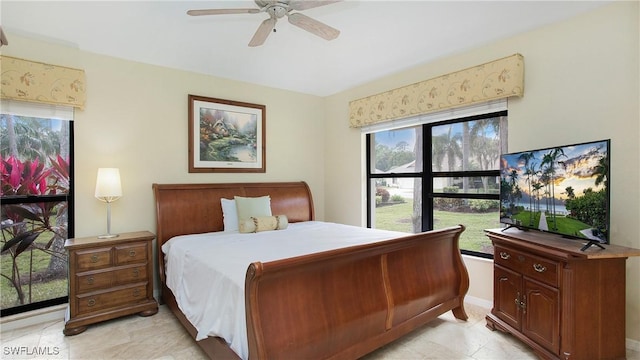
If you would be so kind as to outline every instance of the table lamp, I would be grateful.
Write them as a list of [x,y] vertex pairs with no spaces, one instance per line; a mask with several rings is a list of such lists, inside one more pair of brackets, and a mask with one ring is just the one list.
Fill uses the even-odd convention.
[[107,233],[103,235],[98,236],[98,238],[110,238],[117,237],[119,234],[111,234],[111,203],[119,199],[122,195],[120,176],[119,169],[117,168],[99,168],[98,170],[95,193],[95,197],[99,200],[105,202],[107,205]]

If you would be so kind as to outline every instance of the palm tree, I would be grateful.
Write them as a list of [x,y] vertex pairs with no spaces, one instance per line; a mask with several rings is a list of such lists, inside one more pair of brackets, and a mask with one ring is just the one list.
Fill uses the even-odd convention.
[[453,126],[449,126],[448,132],[445,136],[445,140],[444,145],[445,145],[444,152],[446,156],[448,164],[448,170],[451,171],[455,170],[456,159],[463,157],[462,149],[460,144],[461,136],[460,134],[452,134]]
[[510,185],[511,189],[510,194],[510,209],[512,214],[514,213],[515,203],[519,189],[518,185],[517,184],[518,175],[517,170],[513,169],[509,174],[508,176],[510,180]]
[[445,155],[446,141],[445,137],[441,136],[434,136],[432,142],[432,163],[434,164],[437,171],[442,171],[442,167]]
[[540,212],[540,190],[545,186],[540,182],[536,181],[532,183],[533,192],[537,195],[535,197],[536,207],[536,212]]
[[534,152],[526,152],[519,155],[518,161],[524,162],[526,181],[528,185],[529,201],[529,211],[530,213],[529,218],[530,222],[529,226],[533,226],[534,218],[533,207],[532,190],[531,192],[532,186],[532,177],[536,172],[534,168],[534,164],[530,164],[530,161],[535,158]]
[[557,230],[557,226],[555,206],[555,164],[561,156],[565,156],[563,148],[554,148],[544,155],[541,166],[547,165],[547,169],[549,176],[549,182],[550,194],[551,206],[552,210],[551,213],[553,224],[553,230]]
[[[466,171],[469,170],[470,151],[471,145],[471,139],[469,121],[462,122],[463,127],[462,140],[462,154],[461,158],[462,166],[462,171]],[[469,177],[462,177],[462,186],[465,193],[469,186]]]
[[[470,132],[471,150],[479,165],[481,170],[487,170],[491,168],[492,164],[496,163],[500,156],[500,118],[492,118],[472,122]],[[482,181],[484,190],[487,191],[488,183],[488,177],[482,177]],[[493,136],[488,132],[488,128],[491,128],[493,132]]]
[[572,186],[569,186],[565,188],[565,192],[568,198],[571,199],[575,198],[575,192]]
[[595,184],[597,186],[603,183],[606,189],[608,186],[608,181],[607,177],[608,171],[608,164],[606,156],[603,155],[599,158],[598,163],[595,167],[593,174],[596,175]]
[[[457,158],[462,158],[462,151],[460,143],[461,138],[461,134],[452,134],[453,126],[449,125],[447,133],[433,137],[433,145],[432,154],[438,170],[441,170],[442,166],[441,165],[445,158],[447,159],[447,171],[454,171]],[[448,178],[450,182],[452,180]]]

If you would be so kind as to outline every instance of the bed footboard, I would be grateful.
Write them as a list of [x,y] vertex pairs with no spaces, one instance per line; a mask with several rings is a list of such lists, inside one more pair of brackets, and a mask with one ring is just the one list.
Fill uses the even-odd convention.
[[467,320],[463,301],[469,285],[468,274],[461,257],[457,242],[465,226],[459,226],[427,232],[373,244],[364,245],[265,263],[255,262],[248,269],[245,283],[249,357],[253,359],[282,359],[303,358],[326,359],[352,359],[360,357],[396,339],[451,309],[457,319]]

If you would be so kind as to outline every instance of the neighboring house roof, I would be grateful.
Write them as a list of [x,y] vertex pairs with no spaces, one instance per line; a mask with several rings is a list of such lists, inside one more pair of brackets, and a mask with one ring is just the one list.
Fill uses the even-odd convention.
[[416,171],[415,170],[415,160],[414,160],[410,162],[393,168],[388,171],[390,173],[412,172]]

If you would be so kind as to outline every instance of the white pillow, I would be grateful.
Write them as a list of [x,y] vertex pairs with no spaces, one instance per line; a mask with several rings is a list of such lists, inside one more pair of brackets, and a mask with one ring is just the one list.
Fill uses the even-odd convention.
[[253,217],[268,216],[272,216],[270,204],[270,196],[254,197],[243,197],[235,196],[234,198],[236,203],[237,213],[237,220],[241,221]]
[[230,231],[238,231],[239,229],[238,215],[235,200],[226,199],[221,197],[221,203],[223,215],[223,231],[227,232]]

